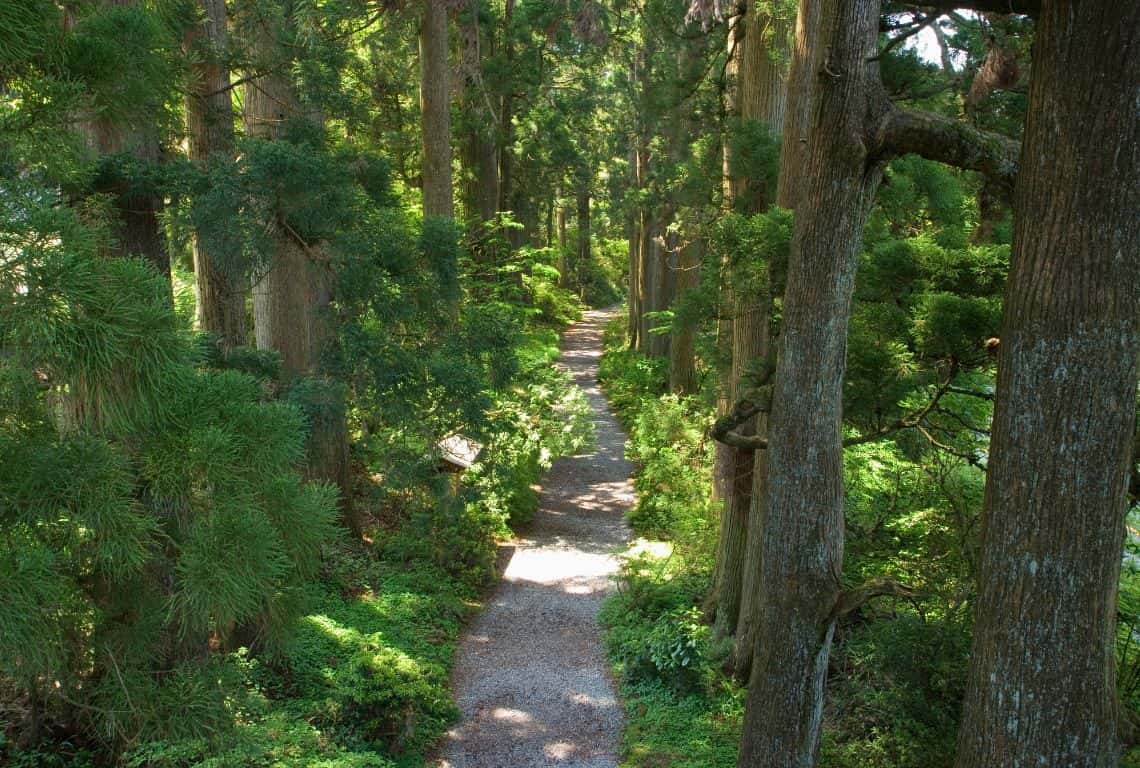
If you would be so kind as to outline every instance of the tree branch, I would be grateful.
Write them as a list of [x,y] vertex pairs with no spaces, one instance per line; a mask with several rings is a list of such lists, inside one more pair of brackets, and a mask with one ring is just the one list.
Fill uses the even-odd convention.
[[887,110],[876,138],[877,154],[891,156],[911,153],[956,167],[979,172],[987,176],[1006,192],[1012,191],[1017,172],[1020,147],[1018,142],[995,133],[979,130],[957,120],[926,112],[900,109],[891,105]]
[[913,23],[904,31],[889,40],[879,52],[868,60],[873,61],[881,60],[888,53],[896,47],[929,26],[936,21],[937,16],[933,15],[923,17],[919,14],[916,14],[917,20]]
[[[755,435],[741,435],[734,429],[760,413],[770,412],[770,389],[766,386],[771,376],[771,368],[765,370],[758,388],[749,393],[749,397],[739,400],[728,414],[718,419],[710,430],[710,436],[719,443],[746,450],[765,450],[769,447],[766,437]],[[945,381],[941,384],[930,401],[921,408],[902,417],[878,429],[865,434],[847,438],[842,441],[843,448],[877,441],[901,430],[920,427],[922,421],[938,404],[941,399],[950,389],[957,370],[951,370]]]
[[914,2],[907,2],[903,5],[941,13],[948,13],[963,8],[971,10],[1004,14],[1020,14],[1032,16],[1037,16],[1040,12],[1041,0],[918,0]]
[[858,610],[873,598],[881,596],[892,596],[907,599],[912,599],[918,596],[918,591],[914,588],[890,578],[880,577],[868,580],[858,587],[842,591],[832,611],[832,618],[841,618]]

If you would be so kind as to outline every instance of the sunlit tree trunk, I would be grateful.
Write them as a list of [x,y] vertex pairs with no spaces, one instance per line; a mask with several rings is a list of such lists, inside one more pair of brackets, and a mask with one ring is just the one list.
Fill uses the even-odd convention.
[[[226,0],[199,0],[202,22],[189,27],[185,36],[185,50],[194,54],[190,84],[186,99],[187,143],[190,160],[204,169],[214,162],[231,160],[233,151],[234,121],[229,71],[224,58],[228,43]],[[195,234],[191,242],[195,275],[196,321],[199,328],[216,336],[223,350],[246,344],[248,334],[245,297],[246,280],[235,267],[218,263]]]
[[1135,97],[1140,91],[1140,2],[1099,0],[1077,4],[1045,0],[1035,29],[1034,58],[1021,168],[1017,184],[1011,265],[1004,305],[994,418],[983,517],[983,548],[969,681],[958,742],[957,767],[1050,766],[1109,768],[1119,762],[1114,657],[1116,609],[1135,415],[1140,329],[1140,120]]
[[840,602],[843,544],[842,388],[848,323],[862,233],[886,162],[893,156],[912,153],[990,175],[1008,185],[1016,171],[1016,144],[938,115],[901,110],[889,102],[879,76],[876,54],[880,4],[872,0],[828,0],[821,8],[828,54],[823,74],[816,77],[812,125],[801,171],[804,185],[797,201],[767,445],[768,482],[760,545],[756,641],[738,765],[806,767],[817,763],[828,657]]

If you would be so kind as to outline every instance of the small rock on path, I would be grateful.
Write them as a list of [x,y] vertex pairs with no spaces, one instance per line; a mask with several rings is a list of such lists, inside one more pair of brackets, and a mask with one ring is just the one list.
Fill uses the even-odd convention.
[[460,723],[448,734],[439,768],[616,768],[622,713],[600,638],[597,613],[619,567],[614,553],[630,540],[623,513],[633,504],[632,465],[624,459],[625,437],[596,381],[604,327],[614,311],[590,311],[564,334],[560,364],[586,394],[593,411],[597,438],[594,453],[557,459],[543,481],[538,510],[525,538],[519,540],[497,591],[461,641],[452,682],[461,715]]

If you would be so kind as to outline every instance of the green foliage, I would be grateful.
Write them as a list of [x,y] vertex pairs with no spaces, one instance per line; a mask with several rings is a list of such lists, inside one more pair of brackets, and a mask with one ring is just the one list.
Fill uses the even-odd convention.
[[724,677],[715,664],[709,642],[710,628],[702,622],[698,606],[709,586],[709,574],[699,572],[677,558],[642,554],[628,556],[623,564],[618,591],[605,602],[601,615],[607,651],[620,680],[627,719],[622,746],[623,765],[651,767],[661,765],[726,768],[735,765],[745,691]]
[[23,211],[9,221],[3,252],[9,284],[0,296],[0,367],[4,401],[14,406],[0,422],[0,570],[6,578],[0,608],[5,624],[0,672],[55,709],[76,700],[86,711],[92,734],[113,745],[149,739],[217,738],[233,725],[231,663],[207,650],[211,643],[225,646],[235,634],[258,636],[261,647],[281,648],[301,607],[301,586],[316,570],[320,546],[333,535],[334,496],[329,488],[303,484],[295,468],[302,455],[304,423],[298,410],[265,399],[260,385],[245,373],[203,369],[194,341],[176,328],[162,281],[144,262],[104,258],[97,253],[103,236],[69,209],[50,207],[31,197],[7,198],[7,212]]

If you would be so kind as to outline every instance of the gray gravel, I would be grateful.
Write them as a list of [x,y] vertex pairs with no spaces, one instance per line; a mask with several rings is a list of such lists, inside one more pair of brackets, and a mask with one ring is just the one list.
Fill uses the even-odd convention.
[[558,459],[544,479],[536,518],[514,551],[498,589],[462,639],[452,682],[462,717],[441,750],[440,768],[616,768],[622,713],[601,644],[597,613],[606,594],[612,590],[617,551],[631,538],[622,518],[635,499],[629,478],[633,466],[623,458],[625,438],[596,382],[597,366],[602,347],[602,330],[613,311],[592,311],[565,333],[560,363],[586,393],[594,413],[597,441],[593,453]]

